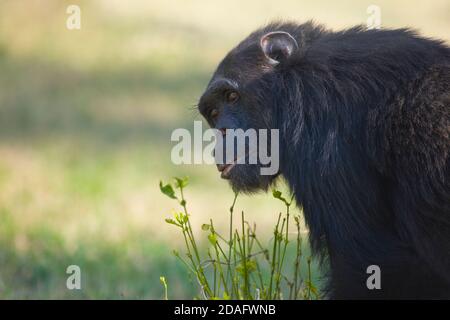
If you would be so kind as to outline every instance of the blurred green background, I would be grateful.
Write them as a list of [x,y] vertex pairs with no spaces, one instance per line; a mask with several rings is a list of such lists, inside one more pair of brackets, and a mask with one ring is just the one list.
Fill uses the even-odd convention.
[[[0,298],[153,298],[160,299],[163,294],[158,277],[164,274],[169,281],[169,298],[191,298],[196,292],[184,269],[171,253],[173,248],[181,248],[183,244],[179,231],[163,222],[177,205],[159,193],[158,182],[176,176],[190,176],[187,196],[193,224],[198,234],[200,225],[212,218],[219,229],[227,227],[228,211],[233,195],[227,184],[220,180],[214,166],[175,166],[170,162],[171,132],[177,127],[193,128],[193,120],[201,120],[193,107],[219,61],[229,49],[254,29],[274,19],[292,19],[299,22],[313,19],[334,29],[367,23],[367,6],[374,4],[381,8],[381,22],[384,27],[415,27],[425,35],[450,40],[450,2],[446,0],[420,1],[315,1],[283,0],[217,1],[213,0],[103,1],[36,1],[0,1]],[[249,221],[257,221],[259,234],[269,235],[282,205],[267,195],[238,198],[237,209],[245,211]],[[80,265],[82,272],[82,290],[67,290],[65,269],[72,264]],[[67,7],[70,3],[81,7],[81,30],[66,29]]]

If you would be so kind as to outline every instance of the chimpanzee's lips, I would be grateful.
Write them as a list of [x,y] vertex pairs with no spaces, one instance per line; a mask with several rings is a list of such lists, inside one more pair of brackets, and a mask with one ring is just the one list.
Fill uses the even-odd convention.
[[247,158],[247,157],[249,154],[247,152],[246,154],[238,159],[235,159],[232,163],[226,164],[218,164],[217,167],[218,169],[221,173],[221,178],[225,179],[229,179],[229,176],[231,171],[240,159]]
[[221,178],[225,179],[229,179],[229,176],[231,171],[237,163],[240,160],[249,156],[249,154],[254,154],[254,152],[250,152],[252,153],[247,153],[243,156],[238,159],[235,159],[232,163],[226,164],[217,164],[218,171],[221,172]]
[[229,179],[229,175],[232,169],[236,164],[234,161],[233,163],[227,164],[223,164],[217,165],[218,170],[221,172],[221,178],[225,179]]

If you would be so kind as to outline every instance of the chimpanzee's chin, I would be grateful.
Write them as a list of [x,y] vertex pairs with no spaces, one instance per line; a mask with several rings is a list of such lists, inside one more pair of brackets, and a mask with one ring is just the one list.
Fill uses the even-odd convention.
[[236,165],[230,173],[229,180],[231,187],[236,192],[250,193],[254,193],[260,191],[267,191],[272,179],[268,176],[261,175],[259,166],[255,165]]

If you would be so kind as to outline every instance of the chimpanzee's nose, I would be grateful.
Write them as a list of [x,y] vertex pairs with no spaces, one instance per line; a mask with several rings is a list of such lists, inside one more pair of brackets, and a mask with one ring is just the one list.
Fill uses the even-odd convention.
[[[224,163],[222,164],[216,164],[218,171],[221,172],[226,168],[228,164]],[[218,129],[222,135],[222,137],[225,137],[227,128],[221,127],[223,128],[218,128]],[[213,150],[213,156],[215,156],[215,150]]]

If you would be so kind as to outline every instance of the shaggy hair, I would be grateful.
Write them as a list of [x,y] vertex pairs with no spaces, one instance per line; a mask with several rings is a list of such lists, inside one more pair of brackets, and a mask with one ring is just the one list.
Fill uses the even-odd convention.
[[[220,64],[213,77],[231,79],[242,88],[242,110],[234,115],[241,127],[263,126],[280,129],[280,173],[286,180],[303,210],[313,251],[329,263],[328,296],[335,299],[358,298],[450,298],[450,49],[443,42],[422,37],[410,29],[384,30],[367,30],[360,26],[336,33],[309,22],[304,24],[286,23],[273,23],[254,32],[229,53]],[[259,45],[261,37],[272,31],[286,31],[298,42],[298,49],[285,61],[276,66],[269,64]],[[369,265],[378,265],[381,270],[381,290],[367,290],[366,281],[369,276],[366,272]],[[255,182],[247,188],[246,174],[242,172],[231,177],[231,184],[237,189],[254,192]],[[253,108],[258,109],[259,115],[244,115]],[[264,189],[269,185],[266,180],[260,187]]]

